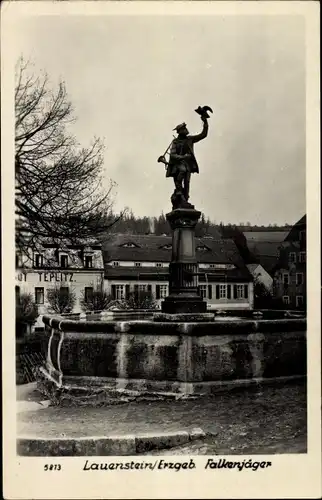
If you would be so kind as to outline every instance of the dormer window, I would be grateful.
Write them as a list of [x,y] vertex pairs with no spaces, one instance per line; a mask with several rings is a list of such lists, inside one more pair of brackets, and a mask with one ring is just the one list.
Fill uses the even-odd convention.
[[39,268],[43,267],[43,255],[41,254],[34,254],[34,266],[35,268]]
[[199,251],[209,251],[209,248],[207,246],[203,245],[200,245],[196,247],[196,250]]
[[88,269],[88,268],[92,268],[93,266],[93,257],[89,255],[87,255],[86,257],[85,255],[84,263],[84,267]]
[[120,246],[124,248],[138,248],[138,246],[132,242],[127,242],[129,243],[125,243],[121,245]]
[[68,256],[66,255],[60,255],[60,267],[63,268],[67,268],[68,266]]

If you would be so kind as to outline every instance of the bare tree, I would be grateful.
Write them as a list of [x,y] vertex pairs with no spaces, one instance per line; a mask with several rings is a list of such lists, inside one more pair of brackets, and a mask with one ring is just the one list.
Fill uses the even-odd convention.
[[80,300],[80,304],[83,311],[101,311],[107,309],[109,305],[113,300],[113,297],[101,288],[101,287],[97,287],[90,292],[92,293],[87,293],[83,292]]
[[37,319],[38,315],[38,308],[34,301],[33,296],[27,293],[23,293],[16,297],[16,337],[22,337],[26,333],[30,333],[31,327]]
[[28,248],[34,248],[40,240],[48,238],[57,243],[66,236],[72,241],[96,237],[107,231],[114,221],[111,211],[111,194],[113,182],[106,191],[102,188],[103,144],[99,139],[94,139],[89,148],[81,148],[73,136],[68,130],[70,123],[74,121],[73,109],[67,95],[64,83],[60,83],[57,89],[53,90],[46,74],[37,77],[30,73],[30,65],[21,58],[16,67],[15,108],[15,165],[16,187],[16,248],[25,253]]
[[59,314],[66,313],[70,313],[73,309],[76,302],[76,295],[74,291],[67,287],[60,286],[52,289],[47,290],[47,300],[51,308],[55,313]]
[[145,309],[145,310],[149,309],[153,310],[157,308],[157,304],[154,298],[154,296],[151,291],[145,290],[138,290],[130,293],[128,297],[123,301],[121,302],[120,307],[126,309]]

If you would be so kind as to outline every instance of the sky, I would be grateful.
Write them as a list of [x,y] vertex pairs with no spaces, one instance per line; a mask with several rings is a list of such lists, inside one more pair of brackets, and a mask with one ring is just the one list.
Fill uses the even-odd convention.
[[126,205],[138,216],[156,216],[171,211],[170,197],[173,191],[173,180],[165,177],[164,165],[157,163],[157,158],[164,153],[173,137],[173,128],[184,120],[193,134],[201,131],[202,123],[194,109],[200,105],[210,105],[214,112],[209,121],[209,136],[194,147],[201,174],[191,176],[191,203],[213,221],[231,223],[274,224],[295,223],[305,212],[305,35],[303,18],[299,16],[136,16],[30,16],[20,23],[16,39],[16,53],[34,61],[34,71],[45,70],[54,85],[63,80],[77,117],[72,131],[82,145],[88,146],[94,136],[103,137],[105,144],[104,171],[107,185],[110,178],[116,183],[114,211],[121,211]]

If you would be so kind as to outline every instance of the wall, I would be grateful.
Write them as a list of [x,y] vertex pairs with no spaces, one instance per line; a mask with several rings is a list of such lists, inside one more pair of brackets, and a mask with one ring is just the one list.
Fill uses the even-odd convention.
[[77,247],[78,248],[71,248],[67,243],[67,245],[62,242],[61,248],[58,249],[54,246],[51,247],[38,245],[38,251],[34,253],[32,249],[29,249],[29,255],[22,255],[16,254],[17,266],[19,268],[33,269],[35,266],[33,260],[37,254],[42,254],[43,264],[49,269],[60,268],[60,256],[65,254],[68,258],[68,267],[81,269],[84,268],[84,262],[81,257],[82,254],[85,259],[85,255],[92,257],[92,267],[96,269],[103,269],[103,258],[101,249],[94,248],[90,245],[85,244]]
[[73,312],[77,312],[81,310],[79,302],[85,287],[96,286],[102,284],[104,277],[103,271],[91,269],[92,270],[67,270],[47,269],[38,271],[32,270],[16,271],[16,276],[15,285],[20,287],[20,293],[31,293],[35,298],[35,287],[44,287],[44,304],[39,306],[39,314],[44,314],[49,311],[49,305],[47,299],[47,291],[61,285],[68,287],[76,293],[76,303]]
[[[303,297],[303,309],[305,308],[306,300],[306,262],[300,261],[300,249],[292,243],[286,246],[281,253],[280,260],[280,264],[278,269],[274,275],[274,295],[278,298],[283,298],[283,296],[289,296],[289,306],[293,308],[297,308],[297,302],[296,297],[301,296]],[[302,274],[302,283],[298,284],[297,281],[297,274]],[[284,275],[288,275],[288,284],[284,284]],[[295,261],[293,262],[290,254],[295,254]]]
[[[235,298],[228,299],[226,298],[216,299],[215,289],[216,283],[209,284],[201,281],[198,285],[205,285],[207,288],[207,295],[205,298],[208,309],[253,309],[254,305],[254,287],[253,283],[248,283],[248,299],[233,299]],[[112,279],[114,280],[104,279],[104,288],[110,294],[112,285],[130,285],[130,291],[134,291],[134,285],[143,285],[147,286],[151,284],[153,296],[156,297],[156,285],[166,285],[168,294],[168,281],[162,281],[142,280],[133,282],[122,280]],[[208,286],[210,285],[212,288],[211,298],[209,298],[209,293]],[[158,306],[160,308],[162,299],[156,301]],[[233,285],[235,284],[231,283],[229,284]]]
[[[274,296],[277,298],[289,297],[289,305],[292,309],[298,307],[298,305],[296,297],[303,297],[303,305],[298,308],[305,309],[307,292],[306,285],[306,256],[305,237],[300,241],[288,241],[283,244],[283,248],[281,249],[279,261],[274,277],[273,284]],[[296,277],[297,274],[302,274],[302,283],[298,285]],[[285,284],[283,274],[288,274],[288,284]]]

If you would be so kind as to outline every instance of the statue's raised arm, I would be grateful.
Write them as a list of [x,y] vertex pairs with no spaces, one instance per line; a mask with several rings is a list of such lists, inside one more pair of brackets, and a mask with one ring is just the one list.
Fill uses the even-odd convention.
[[207,137],[209,128],[208,123],[209,113],[208,115],[209,110],[212,114],[212,109],[208,106],[200,107],[200,106],[195,110],[201,117],[202,122],[203,120],[203,128],[200,134],[198,134],[190,136],[191,142],[196,143],[202,140]]

